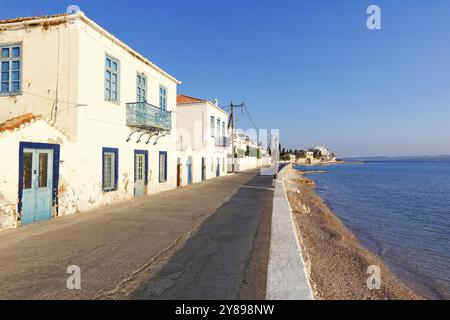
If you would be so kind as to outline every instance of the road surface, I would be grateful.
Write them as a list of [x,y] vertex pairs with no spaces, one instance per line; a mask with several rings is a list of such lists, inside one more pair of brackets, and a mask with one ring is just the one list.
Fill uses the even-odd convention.
[[[219,178],[184,188],[153,195],[91,211],[17,229],[0,232],[0,299],[264,299],[270,236],[270,227],[273,191],[271,177],[260,177],[257,170]],[[72,265],[79,266],[81,274],[81,290],[69,290],[66,283],[71,274],[67,274],[67,268]]]

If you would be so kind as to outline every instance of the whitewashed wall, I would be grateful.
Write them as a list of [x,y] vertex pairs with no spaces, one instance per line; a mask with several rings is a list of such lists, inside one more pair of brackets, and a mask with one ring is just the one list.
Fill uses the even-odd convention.
[[[123,200],[132,199],[134,195],[134,150],[146,150],[149,154],[149,183],[147,189],[148,194],[172,189],[176,187],[176,137],[175,130],[168,136],[159,140],[154,146],[155,137],[147,145],[145,136],[141,143],[137,143],[138,135],[134,135],[131,141],[126,141],[132,129],[126,126],[126,103],[136,101],[136,72],[144,72],[148,80],[148,102],[159,107],[159,84],[167,88],[167,110],[172,111],[172,127],[176,128],[176,99],[177,81],[160,70],[135,57],[124,47],[89,25],[85,21],[77,19],[70,26],[63,24],[43,30],[41,26],[4,32],[0,36],[0,43],[22,41],[23,45],[23,80],[24,94],[12,97],[0,97],[0,122],[28,112],[48,117],[56,96],[54,90],[58,73],[60,86],[59,99],[68,101],[67,108],[60,104],[57,123],[64,129],[69,131],[68,138],[41,119],[18,131],[2,133],[0,140],[1,151],[0,183],[0,228],[16,227],[17,217],[18,187],[18,151],[20,142],[52,142],[61,144],[60,189],[59,199],[60,215],[71,214]],[[119,175],[117,192],[102,192],[102,147],[119,148]],[[104,100],[105,54],[111,55],[120,60],[121,65],[120,84],[120,103],[116,104]],[[167,182],[159,183],[159,151],[166,151],[168,155],[168,173]],[[57,60],[54,56],[60,42],[60,69],[56,68]],[[70,52],[63,51],[70,45]]]
[[26,113],[40,114],[50,118],[55,101],[57,95],[59,99],[56,122],[70,133],[71,137],[76,138],[77,118],[76,114],[77,110],[74,106],[77,102],[78,52],[78,28],[72,25],[60,24],[45,28],[38,26],[25,28],[25,27],[3,30],[0,34],[0,44],[21,43],[22,49],[22,75],[22,93],[14,96],[0,96],[0,123]]

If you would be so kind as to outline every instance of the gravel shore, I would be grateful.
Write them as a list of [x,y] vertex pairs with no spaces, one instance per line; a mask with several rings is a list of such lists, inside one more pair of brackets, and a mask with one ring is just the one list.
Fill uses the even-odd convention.
[[[363,248],[355,237],[332,212],[315,192],[315,183],[304,176],[302,172],[290,168],[285,177],[286,191],[296,222],[307,270],[316,299],[335,300],[348,300],[387,299],[402,300],[423,299],[397,279],[381,260],[378,256]],[[370,276],[367,272],[369,266],[378,266],[381,271],[381,289],[368,290],[367,280]]]

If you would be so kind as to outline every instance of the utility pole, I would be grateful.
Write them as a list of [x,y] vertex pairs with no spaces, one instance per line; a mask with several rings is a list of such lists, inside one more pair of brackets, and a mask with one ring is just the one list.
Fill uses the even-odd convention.
[[234,105],[233,101],[232,100],[230,105],[231,109],[230,114],[231,112],[230,119],[230,127],[232,132],[231,134],[232,144],[231,142],[232,148],[232,171],[234,174],[235,170],[235,149],[234,136],[235,132],[234,117],[234,109],[237,108],[241,108],[242,111],[245,107],[245,103],[241,103],[240,105]]
[[234,139],[234,108],[233,101],[231,101],[231,128],[232,150],[232,173],[236,172],[235,171],[235,162],[234,157],[235,159]]

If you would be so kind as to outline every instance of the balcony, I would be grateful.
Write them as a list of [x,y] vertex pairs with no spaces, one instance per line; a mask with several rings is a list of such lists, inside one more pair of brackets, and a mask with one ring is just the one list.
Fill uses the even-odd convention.
[[215,140],[215,146],[218,147],[223,147],[225,148],[229,146],[230,144],[230,138],[228,137],[222,136],[220,137],[216,137]]
[[146,130],[151,130],[170,131],[172,128],[171,112],[161,109],[146,102],[138,102],[134,103],[127,103],[126,116],[126,125],[128,126]]

